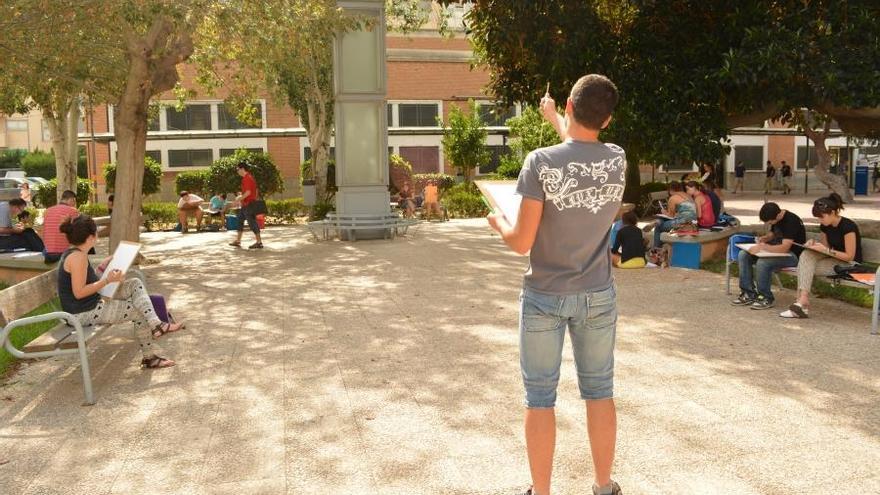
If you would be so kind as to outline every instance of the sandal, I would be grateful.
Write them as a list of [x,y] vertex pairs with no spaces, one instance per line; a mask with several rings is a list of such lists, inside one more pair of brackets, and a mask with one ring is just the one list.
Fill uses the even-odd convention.
[[241,247],[241,243],[238,241],[232,241],[234,242],[230,242],[229,245],[235,247]]
[[262,249],[263,247],[263,246],[262,242],[258,242],[249,246],[248,249]]
[[154,339],[158,339],[167,333],[173,333],[181,330],[185,328],[185,324],[181,323],[175,323],[175,324],[163,322],[156,326],[152,331],[152,335]]
[[147,369],[155,369],[171,367],[176,364],[174,361],[154,355],[150,357],[146,357],[142,359],[141,364],[142,368]]

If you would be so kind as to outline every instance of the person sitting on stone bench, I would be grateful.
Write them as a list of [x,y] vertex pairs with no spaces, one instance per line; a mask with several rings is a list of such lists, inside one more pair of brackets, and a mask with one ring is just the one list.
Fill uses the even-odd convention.
[[201,209],[201,204],[205,199],[187,191],[181,191],[178,206],[178,215],[182,233],[188,233],[188,215],[194,215],[197,223],[196,227],[197,231],[201,230],[203,212]]
[[716,219],[712,202],[706,193],[702,184],[695,181],[690,181],[685,186],[687,194],[692,198],[695,204],[698,215],[697,223],[700,228],[709,229],[715,225]]
[[43,216],[44,260],[48,263],[53,263],[59,260],[64,252],[70,247],[67,238],[60,230],[61,223],[66,219],[78,216],[79,212],[76,207],[76,194],[70,190],[65,190],[62,194],[60,202],[46,209]]
[[[757,311],[774,307],[774,298],[771,288],[771,279],[773,272],[785,268],[798,266],[798,258],[803,250],[802,246],[806,240],[806,233],[804,225],[800,217],[790,211],[782,210],[775,202],[764,203],[759,212],[759,219],[769,225],[770,233],[757,239],[757,243],[748,250],[740,250],[738,257],[740,294],[731,304],[738,306],[749,306]],[[779,256],[756,256],[761,252],[775,253]]]
[[805,245],[810,249],[805,249],[800,256],[797,267],[798,285],[798,299],[779,315],[784,318],[809,318],[809,296],[815,274],[834,275],[834,266],[862,262],[861,234],[855,222],[840,215],[844,202],[838,194],[833,193],[815,201],[812,210],[813,216],[819,219],[821,232],[819,243],[809,239]]
[[[62,309],[75,317],[83,327],[130,322],[134,324],[134,334],[140,345],[142,355],[141,366],[148,369],[169,367],[175,365],[174,361],[157,356],[153,348],[155,339],[183,328],[183,323],[164,323],[157,316],[143,282],[137,278],[124,280],[124,274],[118,270],[114,270],[101,280],[98,274],[107,267],[111,258],[106,259],[99,267],[98,271],[93,269],[86,254],[94,245],[97,239],[97,227],[93,219],[86,214],[64,220],[60,227],[71,247],[62,254],[58,271],[58,293]],[[120,284],[113,299],[103,298],[99,291],[114,281]]]
[[654,231],[654,238],[652,247],[656,248],[660,248],[662,244],[661,237],[662,234],[688,222],[692,222],[696,223],[698,216],[695,204],[691,197],[684,192],[682,183],[672,181],[669,185],[669,196],[667,209],[660,213],[670,219],[659,219],[652,224],[647,225],[643,230],[648,233],[653,227]]
[[31,228],[26,227],[21,223],[17,223],[13,224],[13,216],[17,218],[26,208],[26,202],[19,198],[14,198],[7,202],[0,202],[0,250],[4,251],[23,250],[28,251],[43,252],[44,248],[44,243],[38,234]]

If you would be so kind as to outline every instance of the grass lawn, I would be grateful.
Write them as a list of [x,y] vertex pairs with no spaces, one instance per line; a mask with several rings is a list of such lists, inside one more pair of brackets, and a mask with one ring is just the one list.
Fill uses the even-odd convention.
[[[16,347],[20,348],[49,329],[55,326],[59,322],[55,321],[49,321],[18,328],[12,333],[11,340]],[[5,348],[0,348],[0,377],[5,376],[9,371],[11,366],[15,363],[16,359],[8,353]],[[34,316],[60,310],[60,303],[56,299],[45,304],[31,312],[26,316]],[[6,285],[0,283],[0,290],[5,289]]]
[[[873,295],[867,290],[853,287],[839,286],[835,286],[823,280],[822,277],[817,276],[813,284],[813,295],[822,298],[830,298],[840,300],[858,306],[867,308],[871,308],[873,304]],[[725,270],[725,261],[722,259],[706,261],[701,264],[701,268],[716,273],[724,274]],[[797,289],[797,277],[793,275],[785,273],[779,273],[780,280],[785,288],[795,290]],[[731,267],[731,278],[738,278],[738,265],[734,263]],[[737,282],[732,282],[732,287],[735,288]]]

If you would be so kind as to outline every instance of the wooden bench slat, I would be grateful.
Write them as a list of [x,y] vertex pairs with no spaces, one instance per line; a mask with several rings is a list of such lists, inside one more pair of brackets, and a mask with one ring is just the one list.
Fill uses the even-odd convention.
[[52,300],[57,295],[57,267],[40,275],[27,280],[0,292],[0,325],[5,326],[8,322],[18,319],[48,301]]
[[[24,346],[23,352],[35,352],[50,351],[60,349],[72,349],[78,346],[77,340],[74,332],[74,328],[63,323],[48,331]],[[87,327],[83,329],[86,342],[94,337],[102,327]]]

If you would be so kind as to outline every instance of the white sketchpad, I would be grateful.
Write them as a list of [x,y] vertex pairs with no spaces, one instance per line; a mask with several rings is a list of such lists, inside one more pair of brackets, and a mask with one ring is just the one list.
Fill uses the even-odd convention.
[[499,212],[503,214],[511,225],[516,225],[522,197],[516,191],[517,181],[475,181],[475,183],[487,200],[490,206],[495,212]]
[[[124,275],[136,259],[142,244],[124,241],[120,242],[116,249],[110,262],[102,274],[101,279],[105,279],[112,270],[119,269]],[[118,281],[107,285],[98,292],[103,296],[108,297],[113,297],[119,285]]]
[[[790,252],[784,253],[780,253],[765,251],[760,251],[757,253],[753,253],[754,256],[761,257],[786,257],[790,255]],[[747,251],[757,244],[753,243],[737,243],[736,246],[742,249]]]

